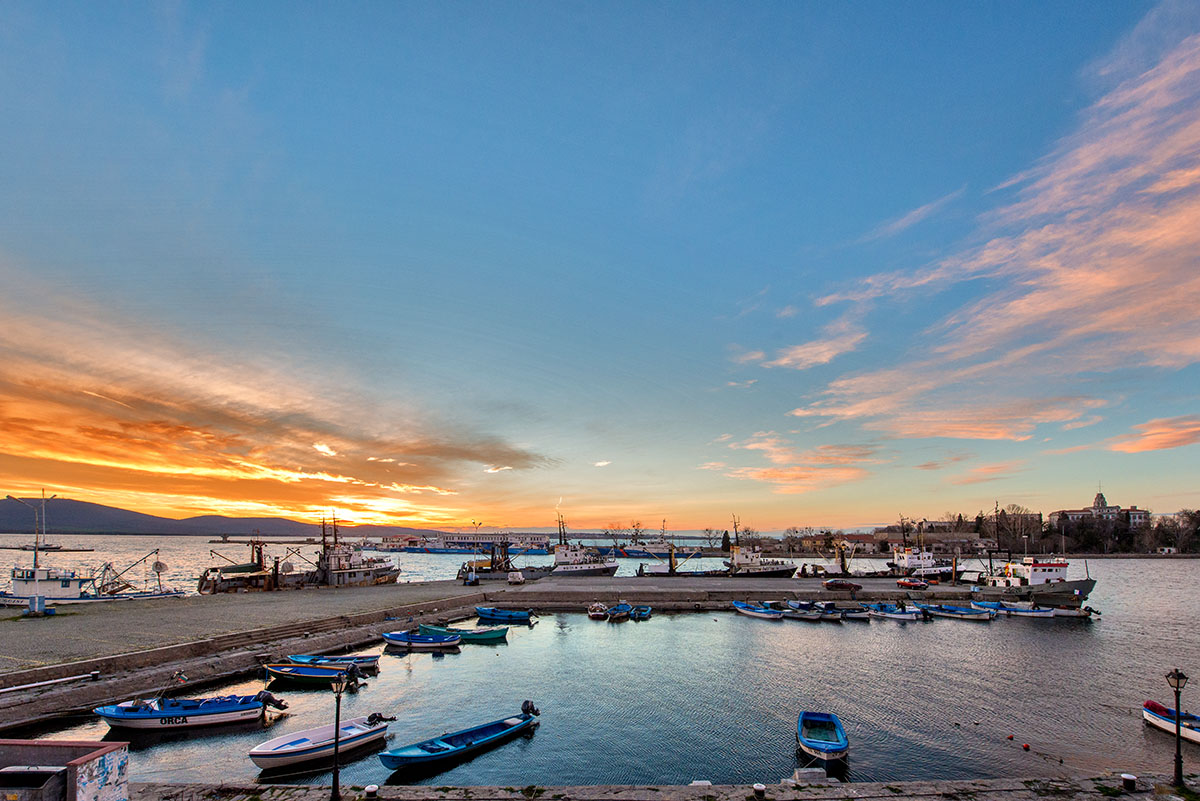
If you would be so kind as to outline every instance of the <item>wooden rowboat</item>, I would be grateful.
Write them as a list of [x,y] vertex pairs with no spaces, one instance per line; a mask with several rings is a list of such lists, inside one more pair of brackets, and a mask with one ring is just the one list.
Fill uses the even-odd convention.
[[459,646],[461,639],[460,635],[438,634],[423,635],[405,631],[383,633],[382,636],[386,643],[411,650],[437,650],[455,648]]
[[391,771],[408,766],[454,760],[495,746],[538,725],[537,717],[538,711],[527,702],[527,710],[512,716],[397,748],[387,750],[379,755],[380,762]]
[[532,610],[510,610],[488,607],[475,607],[475,612],[480,620],[504,622],[510,622],[531,623]]
[[356,664],[360,669],[378,669],[380,655],[350,656],[334,656],[301,654],[299,655],[289,655],[285,658],[290,662],[297,664],[330,665]]
[[[321,726],[280,736],[256,746],[249,753],[249,758],[261,769],[270,770],[307,763],[316,764],[332,758],[334,750],[334,724]],[[339,757],[345,759],[347,754],[381,744],[386,740],[388,721],[378,714],[342,721],[338,738]]]
[[799,714],[797,725],[797,742],[800,749],[811,756],[828,762],[843,759],[847,756],[849,747],[848,739],[841,721],[836,714],[811,711],[804,711]]
[[423,624],[419,624],[418,633],[422,635],[458,635],[463,643],[491,643],[505,641],[508,633],[508,627],[487,627],[467,629]]
[[772,620],[782,620],[784,611],[764,606],[757,606],[749,603],[738,601],[733,601],[732,604],[736,611],[741,614],[753,617]]

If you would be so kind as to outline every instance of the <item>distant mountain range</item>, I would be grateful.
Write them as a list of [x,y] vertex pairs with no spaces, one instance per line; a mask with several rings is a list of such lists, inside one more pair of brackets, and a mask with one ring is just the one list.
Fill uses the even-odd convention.
[[[46,503],[46,531],[51,534],[88,533],[103,534],[180,535],[250,535],[256,532],[265,536],[314,537],[320,535],[320,525],[279,518],[241,518],[207,515],[177,520],[66,498],[56,498]],[[19,502],[5,498],[0,501],[0,532],[33,534],[34,529],[34,511]],[[395,526],[367,525],[355,526],[339,525],[339,529],[356,537],[370,536],[375,537],[404,533],[431,534],[442,533],[435,530]],[[24,498],[25,502],[41,511],[41,498]]]

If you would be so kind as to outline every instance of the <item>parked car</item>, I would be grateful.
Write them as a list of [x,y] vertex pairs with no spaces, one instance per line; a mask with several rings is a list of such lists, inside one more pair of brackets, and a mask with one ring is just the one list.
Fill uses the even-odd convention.
[[902,578],[897,580],[897,586],[901,588],[908,589],[923,590],[928,588],[929,583],[923,580],[916,578]]
[[829,579],[823,582],[823,587],[828,590],[835,591],[856,591],[862,589],[862,585],[843,579],[837,578]]

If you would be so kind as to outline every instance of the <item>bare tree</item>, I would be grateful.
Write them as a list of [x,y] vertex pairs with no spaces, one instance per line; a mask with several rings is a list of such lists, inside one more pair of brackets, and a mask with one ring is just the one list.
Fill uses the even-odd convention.
[[703,529],[701,533],[703,538],[703,542],[708,549],[715,549],[720,545],[721,533],[709,527]]
[[613,522],[606,525],[602,531],[602,536],[606,539],[610,539],[615,543],[626,538],[627,530],[621,523]]
[[634,544],[640,542],[642,533],[644,532],[643,524],[638,519],[630,522],[629,528],[631,540]]

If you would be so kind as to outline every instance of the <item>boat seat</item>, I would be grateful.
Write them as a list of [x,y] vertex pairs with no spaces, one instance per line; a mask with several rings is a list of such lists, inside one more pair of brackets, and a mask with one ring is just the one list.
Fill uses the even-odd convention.
[[422,750],[433,753],[449,750],[449,747],[432,743],[426,743],[419,746]]
[[518,724],[522,722],[522,718],[513,717],[513,718],[504,719],[503,723],[507,726],[513,726]]

